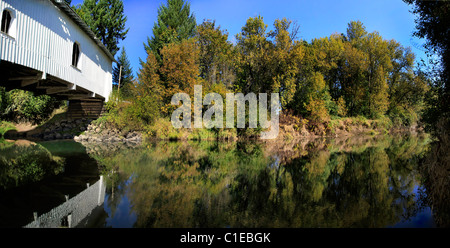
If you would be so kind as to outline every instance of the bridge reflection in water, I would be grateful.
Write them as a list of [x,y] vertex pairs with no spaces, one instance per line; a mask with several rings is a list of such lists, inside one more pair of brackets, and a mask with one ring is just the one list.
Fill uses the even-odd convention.
[[50,228],[69,227],[67,228],[82,226],[88,217],[98,208],[102,206],[104,202],[106,186],[102,175],[100,179],[94,184],[90,186],[85,190],[57,207],[40,216],[35,216],[35,220],[23,227],[28,228]]

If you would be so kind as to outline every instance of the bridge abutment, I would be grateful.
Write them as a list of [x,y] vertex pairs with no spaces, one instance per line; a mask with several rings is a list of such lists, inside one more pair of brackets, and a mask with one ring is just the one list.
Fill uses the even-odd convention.
[[81,100],[69,100],[67,115],[67,117],[72,119],[87,118],[97,119],[104,111],[104,101],[99,99],[85,99]]

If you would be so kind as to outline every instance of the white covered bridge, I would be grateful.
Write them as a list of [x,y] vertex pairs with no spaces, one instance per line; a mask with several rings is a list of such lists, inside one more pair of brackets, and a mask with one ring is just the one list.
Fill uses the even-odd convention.
[[0,41],[0,85],[8,90],[18,88],[35,92],[39,94],[51,95],[61,99],[69,100],[69,106],[87,103],[91,107],[93,102],[101,104],[107,100],[112,90],[112,64],[114,57],[89,28],[64,0],[0,0],[0,16],[1,20]]

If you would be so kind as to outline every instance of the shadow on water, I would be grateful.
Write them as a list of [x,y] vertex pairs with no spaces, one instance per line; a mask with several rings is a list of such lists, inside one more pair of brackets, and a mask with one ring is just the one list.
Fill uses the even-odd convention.
[[57,206],[65,202],[67,198],[72,198],[87,188],[87,184],[93,185],[99,178],[97,162],[86,154],[85,148],[80,144],[73,142],[62,141],[38,143],[22,140],[12,142],[3,141],[0,145],[0,226],[7,227],[21,227],[27,225],[37,217],[51,210]]
[[434,218],[439,227],[450,227],[450,136],[449,121],[444,119],[438,122],[437,128],[439,135],[437,140],[431,144],[429,151],[423,160],[420,167],[420,171],[423,176],[424,184],[428,192],[427,202],[433,207]]
[[[448,221],[448,217],[438,213],[444,209],[432,207],[439,197],[437,193],[431,192],[431,202],[429,188],[436,191],[436,186],[430,186],[429,173],[424,170],[423,162],[430,158],[430,140],[427,135],[402,135],[396,136],[373,136],[338,139],[293,140],[289,142],[155,142],[137,146],[127,146],[123,144],[81,144],[73,142],[44,142],[27,149],[34,154],[42,153],[47,165],[40,170],[45,171],[42,177],[29,177],[32,173],[20,173],[16,176],[11,169],[2,169],[2,178],[8,178],[4,182],[16,182],[3,185],[0,220],[3,226],[24,226],[34,221],[32,213],[38,211],[38,226],[45,226],[44,215],[62,208],[60,226],[117,227],[434,227]],[[84,205],[93,209],[82,222],[74,213],[79,210],[65,211],[67,193],[72,198],[84,199]],[[0,160],[10,162],[5,168],[21,168],[15,164],[26,152],[15,144],[14,148],[4,146],[0,152],[0,159],[10,155],[14,160]],[[85,183],[98,186],[94,190],[87,188]],[[101,187],[97,184],[101,174]],[[23,182],[22,187],[17,182]]]

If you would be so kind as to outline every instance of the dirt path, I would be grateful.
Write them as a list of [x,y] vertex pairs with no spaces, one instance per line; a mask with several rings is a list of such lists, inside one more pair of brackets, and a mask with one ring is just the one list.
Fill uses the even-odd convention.
[[26,132],[27,132],[36,128],[39,125],[33,125],[30,123],[14,123],[14,125],[19,133]]

